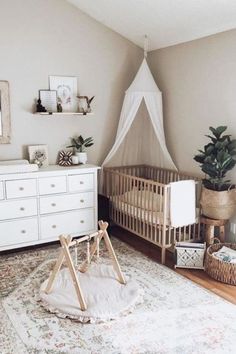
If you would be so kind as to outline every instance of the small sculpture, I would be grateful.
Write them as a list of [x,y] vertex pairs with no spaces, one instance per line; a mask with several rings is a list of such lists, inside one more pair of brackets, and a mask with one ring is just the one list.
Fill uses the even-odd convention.
[[47,112],[46,108],[41,104],[41,100],[40,97],[37,101],[36,110],[36,112]]
[[80,107],[79,106],[81,112],[85,115],[86,115],[86,114],[91,112],[91,103],[95,97],[96,96],[92,96],[89,100],[88,96],[77,96],[77,97],[80,101],[81,102]]
[[60,113],[63,111],[61,103],[58,103],[57,106],[57,112],[61,112]]
[[72,151],[60,151],[59,153],[58,164],[61,166],[71,166],[72,164],[72,153],[73,155]]

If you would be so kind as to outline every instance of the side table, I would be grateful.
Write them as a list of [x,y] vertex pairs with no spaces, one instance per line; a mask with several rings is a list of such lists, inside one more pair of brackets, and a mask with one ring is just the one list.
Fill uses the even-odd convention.
[[205,231],[204,236],[207,246],[208,246],[214,243],[215,233],[215,228],[218,227],[219,229],[219,238],[221,243],[224,243],[225,241],[225,226],[228,221],[229,220],[219,219],[211,219],[205,216],[201,216],[200,221],[201,223],[205,225]]

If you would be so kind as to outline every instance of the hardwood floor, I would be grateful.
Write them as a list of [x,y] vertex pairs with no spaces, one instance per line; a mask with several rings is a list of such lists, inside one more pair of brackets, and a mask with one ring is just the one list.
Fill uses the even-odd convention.
[[[208,276],[205,272],[201,270],[175,269],[174,266],[173,255],[169,252],[167,252],[167,259],[166,266],[167,266],[175,271],[180,274],[194,282],[218,295],[223,298],[235,304],[236,304],[236,286],[233,286],[218,282]],[[110,230],[110,234],[116,237],[125,242],[152,259],[160,263],[161,253],[158,247],[127,231],[117,226],[113,226]]]

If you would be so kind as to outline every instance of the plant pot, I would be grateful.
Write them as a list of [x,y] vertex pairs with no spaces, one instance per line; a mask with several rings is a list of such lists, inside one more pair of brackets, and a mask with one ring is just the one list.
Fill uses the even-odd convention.
[[200,203],[202,210],[202,214],[210,218],[215,219],[223,219],[227,220],[231,218],[235,211],[236,207],[236,188],[230,190],[224,191],[216,191],[210,190],[204,187],[202,187]]
[[85,152],[76,152],[76,156],[78,156],[79,162],[79,163],[86,164],[87,160],[87,153]]

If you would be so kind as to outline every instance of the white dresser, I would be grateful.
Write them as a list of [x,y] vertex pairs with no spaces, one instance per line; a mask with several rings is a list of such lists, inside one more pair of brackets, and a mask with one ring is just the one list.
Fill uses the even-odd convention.
[[36,172],[0,175],[0,251],[48,242],[58,240],[59,234],[70,234],[73,236],[77,236],[93,232],[97,229],[97,171],[99,167],[91,165],[86,165],[67,167],[61,167],[56,165],[43,168]]

